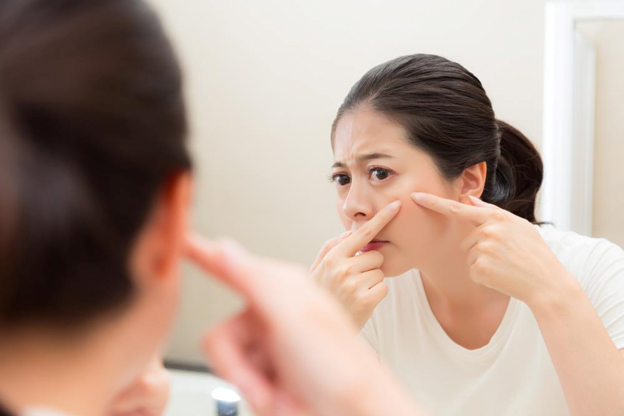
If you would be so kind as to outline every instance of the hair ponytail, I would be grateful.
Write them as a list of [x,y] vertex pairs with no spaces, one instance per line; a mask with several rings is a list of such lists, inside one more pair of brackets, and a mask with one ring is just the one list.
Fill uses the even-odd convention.
[[537,150],[530,140],[514,127],[500,120],[495,120],[500,132],[500,155],[495,163],[494,174],[492,180],[488,180],[482,196],[483,200],[498,206],[533,223],[536,223],[535,210],[536,197],[543,179],[543,167],[541,158]]

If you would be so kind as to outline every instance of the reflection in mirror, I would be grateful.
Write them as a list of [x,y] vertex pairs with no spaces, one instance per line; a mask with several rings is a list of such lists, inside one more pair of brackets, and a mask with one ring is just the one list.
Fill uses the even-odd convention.
[[[210,237],[226,236],[237,239],[254,251],[310,266],[325,240],[340,234],[343,228],[336,213],[334,186],[327,180],[332,162],[330,127],[336,112],[350,85],[375,64],[400,56],[417,52],[430,52],[456,59],[479,75],[496,106],[497,116],[514,124],[539,145],[540,135],[541,54],[543,37],[539,31],[526,32],[525,27],[539,27],[543,20],[543,0],[532,0],[504,5],[496,0],[454,3],[450,14],[448,2],[412,1],[380,2],[376,1],[260,2],[179,1],[149,0],[161,14],[184,66],[191,127],[191,144],[196,168],[193,216],[196,229]],[[204,358],[198,345],[204,330],[243,306],[238,297],[189,266],[185,271],[183,301],[166,359],[176,363],[202,365]],[[509,82],[510,74],[522,74],[517,81]]]
[[[309,265],[324,242],[348,228],[357,232],[396,198],[404,205],[374,232],[379,241],[365,242],[345,236],[341,262],[354,264],[357,272],[338,276],[377,290],[364,311],[338,288],[329,288],[363,330],[362,338],[400,378],[425,409],[435,414],[506,414],[511,406],[533,415],[564,415],[597,398],[569,393],[583,389],[585,376],[593,371],[617,384],[617,374],[607,374],[605,360],[592,367],[583,358],[589,349],[615,362],[616,347],[623,348],[621,303],[609,303],[612,294],[623,292],[615,271],[596,259],[598,255],[621,263],[614,245],[567,233],[570,229],[618,241],[611,225],[600,221],[617,206],[599,201],[620,185],[600,183],[600,166],[612,166],[613,148],[593,140],[593,132],[612,131],[600,108],[613,105],[600,95],[601,78],[610,64],[603,64],[598,29],[578,26],[568,45],[575,50],[564,57],[570,68],[563,77],[548,64],[558,50],[546,33],[526,27],[541,27],[545,17],[543,0],[519,2],[501,7],[498,1],[488,0],[480,5],[457,3],[451,15],[445,2],[358,3],[356,12],[345,4],[276,2],[255,4],[152,0],[163,13],[186,66],[193,135],[192,142],[198,168],[194,216],[197,229],[209,236],[231,236],[255,251]],[[337,111],[354,82],[375,65],[420,51],[435,53],[467,67],[480,81],[479,86],[471,75],[446,72],[447,76],[473,80],[473,84],[458,87],[453,97],[421,92],[408,100],[412,118],[384,106],[419,82],[406,74],[395,90],[367,113],[353,104],[337,121],[330,145],[331,126]],[[240,299],[193,269],[187,269],[183,307],[167,354],[168,362],[196,365],[203,359],[197,343],[204,329],[243,306]],[[472,201],[471,195],[499,205],[516,215],[492,231],[476,210],[459,226],[432,208],[446,208],[445,202],[409,198],[412,191],[427,191],[498,215],[494,208]],[[497,256],[509,260],[499,269],[474,271],[477,255],[467,268],[460,247],[476,224],[500,238],[482,245],[510,250]],[[559,291],[548,292],[552,281],[574,293],[574,316],[554,318],[536,302],[534,293],[560,295]],[[541,120],[544,124],[547,177],[543,208],[532,218],[534,193],[514,194],[539,187],[538,163],[531,146],[542,147]],[[499,148],[465,161],[478,138],[497,142],[499,131],[507,148],[504,163],[495,157]],[[431,141],[445,139],[461,158],[453,164],[419,142],[433,131]],[[553,89],[570,107],[560,112],[549,100],[553,95],[548,82],[559,77],[569,83]],[[474,97],[487,106],[471,115],[463,114]],[[320,261],[316,280],[337,280]],[[369,163],[355,166],[355,152],[367,150]],[[532,225],[520,219],[553,221],[559,228]],[[497,118],[511,124],[495,123],[481,86],[487,91]],[[600,287],[589,298],[576,281]],[[545,43],[547,68],[542,85],[542,51]],[[476,140],[468,149],[454,146],[460,140]],[[426,127],[409,137],[409,127],[420,123]],[[381,152],[393,160],[379,166]],[[565,118],[568,126],[560,130],[555,122]],[[413,104],[425,95],[434,102]],[[334,186],[321,180],[331,172]],[[528,177],[530,183],[525,189],[517,184]],[[539,102],[544,92],[544,119]],[[579,347],[566,356],[570,343]],[[425,65],[413,74],[433,70]],[[417,119],[430,110],[426,121]],[[561,135],[552,141],[552,130]],[[589,276],[586,270],[601,270]]]

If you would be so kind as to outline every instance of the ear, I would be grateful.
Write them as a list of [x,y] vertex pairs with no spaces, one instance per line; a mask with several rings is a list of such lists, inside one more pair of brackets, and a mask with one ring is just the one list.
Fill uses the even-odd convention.
[[485,184],[487,172],[487,166],[486,162],[481,162],[465,169],[459,179],[460,193],[460,202],[469,203],[469,196],[480,198],[483,192]]
[[131,255],[131,267],[136,286],[140,287],[156,280],[161,281],[176,276],[179,263],[182,256],[185,238],[188,227],[192,182],[189,172],[174,174],[165,184],[156,199],[149,217],[145,223],[137,239]]

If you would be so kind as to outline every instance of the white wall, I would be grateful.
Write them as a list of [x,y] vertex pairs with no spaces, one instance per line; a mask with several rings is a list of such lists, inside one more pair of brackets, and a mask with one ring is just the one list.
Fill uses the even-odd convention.
[[581,23],[577,27],[590,41],[596,49],[596,87],[594,161],[593,236],[606,238],[624,247],[624,174],[622,174],[622,159],[624,155],[624,128],[622,117],[624,113],[624,102],[621,95],[624,87],[624,21],[598,21]]
[[[192,125],[192,146],[197,168],[194,218],[197,229],[209,236],[232,236],[257,252],[307,264],[312,260],[323,241],[341,231],[334,213],[334,189],[326,180],[331,162],[328,132],[335,112],[351,85],[370,67],[403,54],[420,52],[440,54],[463,64],[481,79],[492,100],[498,116],[517,126],[536,142],[540,143],[542,96],[543,0],[504,1],[498,0],[314,0],[217,1],[213,0],[152,0],[162,14],[184,63]],[[190,269],[186,271],[184,304],[168,357],[186,360],[199,360],[198,339],[203,330],[241,305],[234,296]]]

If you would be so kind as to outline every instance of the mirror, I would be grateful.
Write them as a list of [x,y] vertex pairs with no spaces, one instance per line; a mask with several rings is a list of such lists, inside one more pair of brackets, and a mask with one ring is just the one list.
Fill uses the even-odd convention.
[[[254,251],[307,265],[314,259],[323,242],[343,231],[335,211],[335,188],[326,180],[333,160],[328,137],[335,112],[354,82],[373,66],[399,56],[419,52],[439,54],[461,63],[478,75],[493,102],[499,118],[509,121],[539,145],[541,138],[541,113],[543,25],[544,0],[507,3],[491,0],[480,2],[379,1],[257,2],[181,1],[151,0],[163,18],[184,66],[192,129],[190,139],[196,168],[195,223],[200,232],[212,237],[226,236],[237,239]],[[238,298],[194,269],[185,269],[184,300],[167,354],[167,361],[200,366],[204,362],[198,345],[204,330],[242,306]]]
[[[478,74],[486,87],[500,117],[514,123],[536,142],[540,141],[540,107],[524,103],[537,101],[541,90],[541,56],[534,52],[541,50],[543,39],[539,31],[516,36],[528,27],[541,27],[543,16],[543,2],[536,0],[504,6],[494,0],[478,5],[452,2],[455,13],[448,14],[449,2],[328,2],[303,3],[283,1],[255,3],[251,2],[181,1],[152,0],[163,17],[184,64],[187,77],[187,96],[191,113],[192,133],[191,140],[196,169],[195,222],[198,229],[210,236],[227,236],[240,240],[252,250],[309,265],[324,241],[342,231],[334,208],[335,192],[327,180],[332,159],[329,138],[330,125],[339,105],[353,83],[372,66],[401,55],[417,52],[433,52],[461,62]],[[183,305],[168,353],[169,361],[202,363],[198,343],[204,329],[240,307],[236,297],[192,270],[187,270]],[[507,73],[523,74],[522,80],[510,83]]]
[[543,155],[545,168],[545,177],[542,195],[542,218],[554,221],[559,228],[597,237],[604,237],[621,246],[624,242],[624,224],[619,215],[623,202],[620,197],[622,185],[621,175],[612,175],[612,167],[617,166],[623,151],[619,142],[624,130],[619,121],[623,108],[618,95],[623,86],[620,75],[624,69],[624,2],[553,2],[546,4],[546,33],[544,87]]

